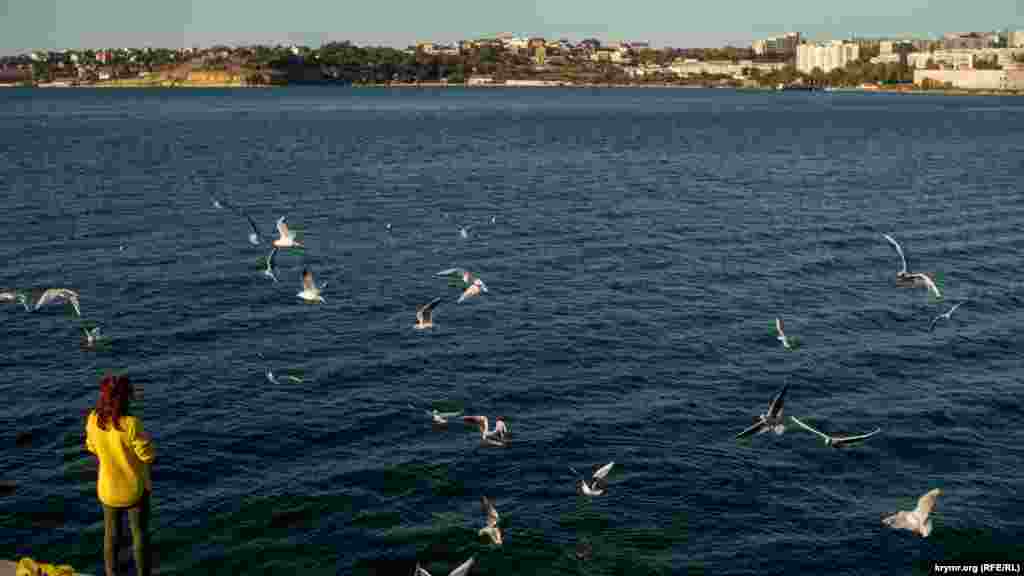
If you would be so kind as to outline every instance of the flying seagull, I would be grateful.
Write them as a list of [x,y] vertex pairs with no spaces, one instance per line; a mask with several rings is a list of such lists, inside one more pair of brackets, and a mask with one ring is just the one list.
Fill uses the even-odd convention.
[[961,301],[956,304],[949,310],[945,313],[937,316],[932,320],[929,327],[929,331],[933,330],[937,322],[942,319],[950,320],[953,313],[959,307],[967,301]]
[[489,537],[492,542],[497,545],[501,545],[503,541],[501,532],[498,526],[499,516],[491,501],[484,495],[482,498],[482,506],[487,518],[485,527],[479,530],[478,535],[485,535]]
[[83,327],[82,328],[86,346],[91,347],[96,344],[100,337],[100,326],[95,326],[88,329]]
[[505,446],[506,436],[509,431],[507,426],[503,418],[499,416],[496,420],[495,428],[490,430],[488,416],[464,416],[463,421],[468,424],[476,424],[480,432],[482,442],[489,445],[498,446]]
[[792,420],[802,427],[825,439],[825,445],[836,448],[840,448],[847,445],[863,441],[881,432],[880,427],[869,433],[859,435],[843,437],[835,436],[830,436],[817,430],[803,422],[794,416],[790,416]]
[[433,424],[435,425],[442,426],[447,425],[450,418],[454,418],[462,415],[462,411],[456,412],[446,412],[442,413],[435,409],[427,411],[429,417],[430,416]]
[[285,217],[283,216],[277,220],[277,228],[280,236],[272,242],[274,246],[282,248],[303,247],[302,244],[295,240],[295,232],[290,231],[285,221]]
[[24,307],[26,311],[31,311],[26,295],[17,291],[5,291],[0,293],[0,302],[18,302]]
[[768,409],[767,414],[761,414],[755,423],[743,431],[736,435],[736,439],[741,439],[756,434],[760,434],[771,430],[778,434],[782,434],[785,430],[784,420],[782,416],[785,392],[788,390],[789,384],[787,383],[772,399]]
[[261,235],[254,221],[244,210],[235,207],[224,201],[214,197],[212,200],[215,208],[220,209],[231,209],[245,217],[250,227],[250,232],[248,236],[249,242],[253,245],[259,245]]
[[433,309],[441,302],[441,298],[436,298],[424,305],[418,306],[416,313],[417,323],[413,326],[417,329],[425,329],[433,327],[432,316]]
[[308,269],[304,269],[303,274],[303,290],[296,295],[306,301],[324,303],[325,301],[321,295],[321,291],[327,286],[327,281],[318,286],[315,284],[312,272]]
[[451,268],[437,272],[437,276],[448,276],[451,284],[464,290],[457,302],[460,303],[466,299],[478,295],[482,292],[487,293],[488,289],[481,279],[463,268]]
[[784,331],[783,321],[777,317],[775,322],[777,333],[777,338],[783,345],[787,350],[793,350],[796,346],[796,341],[794,340],[792,341],[788,339]]
[[[268,367],[265,374],[268,381],[273,384],[277,385],[281,384],[272,370]],[[291,381],[297,383],[301,383],[304,381],[302,379],[291,375],[287,375],[286,378]],[[263,354],[258,352],[257,354],[262,360],[267,361]]]
[[591,482],[589,484],[584,476],[571,467],[570,470],[576,475],[581,477],[579,486],[580,490],[584,495],[591,496],[599,496],[604,494],[607,484],[605,480],[606,477],[614,465],[614,461],[609,463],[601,467],[594,472]]
[[263,271],[263,275],[264,275],[272,279],[276,284],[278,281],[276,275],[274,271],[274,258],[279,249],[275,246],[266,258],[266,267]]
[[916,507],[913,511],[900,511],[883,519],[883,523],[892,528],[899,529],[907,529],[926,537],[931,533],[933,526],[929,516],[935,506],[936,500],[942,493],[940,489],[934,488],[918,499]]
[[[472,557],[449,573],[449,576],[464,576],[469,573],[470,568],[474,565],[474,558]],[[433,576],[427,570],[423,568],[417,562],[416,566],[414,576]]]
[[58,302],[65,302],[69,303],[73,306],[76,316],[81,316],[81,312],[79,302],[79,296],[77,292],[68,289],[58,288],[52,288],[44,291],[35,302],[31,309],[34,311],[47,304]]
[[908,273],[907,264],[904,253],[901,247],[893,237],[887,234],[882,234],[895,248],[901,260],[901,265],[900,269],[897,273],[896,278],[898,284],[907,285],[915,287],[925,287],[938,299],[942,298],[941,294],[934,282],[932,275],[928,273]]

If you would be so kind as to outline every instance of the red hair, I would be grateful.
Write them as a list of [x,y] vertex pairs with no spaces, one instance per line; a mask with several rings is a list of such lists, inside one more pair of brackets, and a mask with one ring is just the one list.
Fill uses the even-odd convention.
[[100,429],[107,430],[107,424],[112,421],[114,428],[120,430],[119,419],[126,414],[130,402],[134,397],[134,389],[127,376],[115,376],[107,374],[100,382],[100,396],[96,406],[97,424]]

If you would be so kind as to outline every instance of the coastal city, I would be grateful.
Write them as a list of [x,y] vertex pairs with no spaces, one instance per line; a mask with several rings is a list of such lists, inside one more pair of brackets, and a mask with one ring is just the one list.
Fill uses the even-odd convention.
[[813,43],[796,31],[758,40],[749,46],[713,48],[656,48],[644,41],[604,41],[590,37],[577,42],[505,34],[447,44],[425,40],[405,49],[357,46],[347,42],[332,42],[317,48],[292,45],[216,46],[166,49],[148,47],[83,50],[39,51],[0,58],[0,85],[51,87],[78,86],[254,86],[300,84],[527,86],[606,85],[681,85],[734,88],[904,90],[932,89],[1009,92],[1024,91],[1024,29],[987,32],[947,33],[940,38],[856,38]]

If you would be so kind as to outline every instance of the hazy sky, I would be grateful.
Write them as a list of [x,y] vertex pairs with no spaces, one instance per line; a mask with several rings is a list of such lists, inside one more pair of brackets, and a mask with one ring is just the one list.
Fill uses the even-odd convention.
[[690,47],[750,44],[751,39],[795,30],[813,38],[892,35],[936,36],[949,31],[986,31],[1005,28],[1024,29],[1024,0],[858,0],[839,2],[824,0],[727,1],[705,0],[424,0],[376,1],[348,0],[42,0],[0,0],[0,54],[6,55],[38,49],[139,46],[182,47],[214,44],[293,43],[317,46],[325,41],[348,40],[356,43],[404,47],[420,41],[451,41],[503,32],[578,40],[591,36],[604,40],[646,40],[657,46]]

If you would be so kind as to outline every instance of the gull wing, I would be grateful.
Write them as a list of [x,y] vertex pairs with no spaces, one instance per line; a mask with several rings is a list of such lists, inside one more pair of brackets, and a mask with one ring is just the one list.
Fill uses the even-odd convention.
[[285,221],[287,219],[283,216],[277,220],[276,225],[281,239],[287,239],[293,237],[293,233],[291,233]]
[[960,302],[959,302],[952,307],[947,313],[948,316],[950,316],[961,306],[967,301],[965,300]]
[[765,428],[766,424],[764,420],[759,418],[758,421],[743,431],[736,435],[735,439],[741,439],[752,435],[761,431]]
[[789,382],[773,397],[768,410],[769,417],[776,418],[782,414],[785,395],[789,387]]
[[476,560],[472,557],[466,561],[450,572],[449,576],[465,576],[469,571],[473,565]]
[[466,423],[471,423],[476,424],[479,429],[481,433],[486,433],[489,427],[488,417],[484,416],[464,416],[463,420]]
[[937,299],[941,299],[942,296],[938,288],[931,277],[923,273],[919,273],[912,276],[914,276],[922,279],[925,284],[927,288]]
[[942,319],[948,317],[944,314],[943,314],[936,316],[930,323],[929,328],[929,332],[933,331],[934,328],[938,321]]
[[488,292],[487,286],[486,286],[482,280],[477,277],[477,278],[474,279],[479,282],[480,287],[483,292]]
[[427,570],[423,568],[417,562],[413,576],[432,576]]
[[422,322],[430,322],[432,318],[432,310],[441,302],[441,298],[435,298],[430,302],[417,308],[417,319]]
[[256,245],[260,244],[260,233],[253,219],[247,214],[243,212],[242,213],[247,220],[249,224],[251,229],[251,233],[249,235],[249,240],[251,244]]
[[851,443],[863,441],[881,432],[880,427],[872,432],[860,435],[844,437],[837,437],[833,439],[833,445],[838,446]]
[[10,292],[4,291],[6,292],[0,292],[0,301],[7,302],[13,302],[17,300],[17,292]]
[[267,257],[267,261],[268,269],[272,270],[274,266],[274,260],[276,255],[278,251],[278,249],[275,245]]
[[794,416],[791,416],[791,419],[799,425],[807,430],[812,432],[817,435],[827,440],[831,441],[831,437],[823,433],[804,423]]
[[492,502],[484,495],[482,498],[482,506],[484,511],[487,516],[487,527],[496,527],[499,520],[499,516]]
[[913,513],[918,516],[921,522],[923,523],[934,508],[938,496],[941,495],[941,490],[937,488],[931,490],[919,498],[915,509]]
[[610,462],[600,468],[592,475],[595,480],[603,480],[608,474],[614,465],[614,462]]
[[303,284],[303,289],[307,291],[311,291],[315,290],[315,286],[314,279],[312,272],[308,269],[304,269],[302,278]]
[[451,268],[443,270],[437,273],[436,276],[450,276],[456,274],[460,275],[465,271],[463,268],[455,267],[456,268]]
[[893,237],[887,234],[882,234],[895,248],[901,260],[901,268],[900,272],[907,273],[907,264],[904,253],[900,245],[896,241]]
[[784,339],[785,337],[784,329],[782,319],[777,317],[776,320],[776,326],[777,332],[779,336],[780,337]]
[[443,418],[454,418],[459,416],[463,413],[460,411],[458,412],[452,412],[440,413],[439,411],[438,416],[439,416]]

